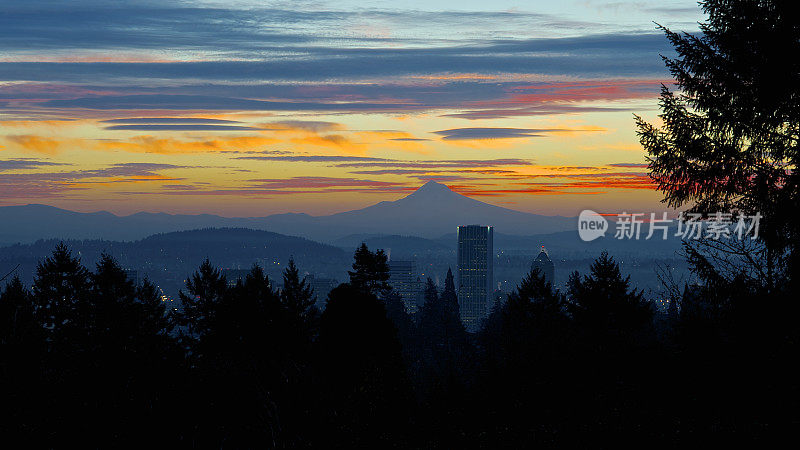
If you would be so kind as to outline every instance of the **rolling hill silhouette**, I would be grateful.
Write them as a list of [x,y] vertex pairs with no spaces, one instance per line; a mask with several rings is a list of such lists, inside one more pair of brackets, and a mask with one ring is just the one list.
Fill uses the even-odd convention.
[[497,232],[520,235],[543,234],[575,229],[576,218],[539,215],[521,212],[485,203],[454,192],[445,185],[430,181],[409,195],[396,201],[384,201],[362,209],[321,216],[294,213],[245,218],[228,218],[209,214],[193,215],[178,215],[142,212],[126,216],[118,216],[108,212],[80,213],[43,205],[32,205],[0,207],[0,243],[30,242],[44,238],[134,240],[143,238],[152,234],[212,227],[241,227],[294,235],[327,242],[349,235],[367,233],[386,235],[409,235],[432,238],[453,232],[458,225],[471,224],[493,225]]

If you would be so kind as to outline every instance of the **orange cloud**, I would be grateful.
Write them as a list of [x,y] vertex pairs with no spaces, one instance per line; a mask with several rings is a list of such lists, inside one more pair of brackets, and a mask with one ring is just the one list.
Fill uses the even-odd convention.
[[246,136],[200,140],[181,140],[170,138],[157,138],[153,136],[146,135],[133,137],[126,141],[107,141],[96,144],[102,150],[118,150],[137,153],[147,153],[170,154],[216,152],[222,152],[232,150],[253,150],[267,145],[271,145],[280,142],[278,139],[258,136]]
[[362,155],[366,153],[367,147],[364,143],[355,142],[344,136],[335,134],[333,135],[312,135],[290,139],[290,142],[301,145],[306,145],[322,147],[334,148],[338,150],[343,151],[350,155]]
[[61,144],[61,142],[57,140],[33,135],[10,135],[5,138],[23,149],[49,155],[53,155],[57,153]]
[[306,134],[316,135],[322,132],[339,131],[347,129],[343,124],[332,122],[318,121],[287,120],[260,124],[260,126],[266,130],[283,133]]
[[12,127],[29,128],[39,126],[55,127],[74,126],[81,122],[74,120],[63,120],[51,119],[49,120],[10,120],[0,121],[0,125],[7,127]]

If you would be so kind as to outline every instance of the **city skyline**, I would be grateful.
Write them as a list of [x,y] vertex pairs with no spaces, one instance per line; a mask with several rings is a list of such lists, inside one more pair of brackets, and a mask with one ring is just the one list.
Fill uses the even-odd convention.
[[472,198],[525,212],[571,216],[590,205],[596,210],[651,209],[662,206],[646,175],[644,155],[635,135],[633,113],[654,121],[660,83],[672,84],[658,54],[672,54],[669,44],[652,22],[693,33],[702,14],[694,2],[583,2],[557,6],[544,2],[483,4],[479,2],[327,3],[302,4],[239,2],[138,2],[134,5],[83,0],[68,4],[41,1],[4,3],[3,55],[0,67],[0,206],[41,203],[82,212],[107,210],[120,215],[144,211],[241,217],[293,212],[321,215],[361,208],[382,201],[399,199],[432,178]]

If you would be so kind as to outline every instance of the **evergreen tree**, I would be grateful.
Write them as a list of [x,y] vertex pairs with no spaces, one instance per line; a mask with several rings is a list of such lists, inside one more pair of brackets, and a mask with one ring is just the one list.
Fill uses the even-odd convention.
[[388,292],[392,287],[388,284],[389,276],[389,268],[386,255],[382,249],[379,249],[375,252],[371,252],[364,242],[355,252],[354,256],[353,271],[348,271],[350,278],[350,284],[354,287],[361,289],[380,297]]
[[384,304],[386,309],[387,317],[392,323],[397,331],[397,335],[402,347],[405,360],[407,365],[411,365],[416,358],[417,346],[417,342],[414,324],[411,316],[406,310],[406,306],[401,296],[395,291],[391,289],[383,298]]
[[64,243],[60,243],[53,252],[52,256],[48,257],[37,265],[36,277],[33,286],[33,297],[37,319],[45,331],[49,352],[53,355],[66,360],[76,353],[80,353],[91,347],[91,335],[92,329],[91,320],[93,313],[90,301],[91,280],[90,273],[71,252]]
[[428,278],[426,284],[424,297],[425,301],[421,314],[420,323],[420,331],[423,342],[423,347],[430,350],[436,348],[449,352],[462,351],[467,339],[465,329],[460,319],[457,298],[455,291],[452,272],[448,270],[444,289],[440,297],[432,280]]
[[40,338],[41,330],[35,320],[33,303],[29,292],[23,285],[19,277],[15,276],[5,285],[5,289],[0,292],[0,345],[4,350],[9,351],[18,346],[27,346]]
[[43,331],[35,319],[31,296],[18,277],[14,276],[0,293],[0,402],[5,410],[4,420],[0,421],[0,431],[6,439],[20,438],[27,442],[36,442],[37,436],[46,431],[41,427],[42,415],[49,413],[41,408],[46,398],[42,394],[41,385],[42,369],[41,360],[44,348]]
[[652,323],[652,308],[650,303],[643,298],[643,294],[630,287],[630,276],[623,278],[619,265],[604,251],[590,267],[590,275],[581,278],[577,272],[573,273],[568,282],[570,300],[568,307],[577,327],[593,345],[608,348],[614,348],[620,345],[631,345],[647,334]]
[[290,381],[297,377],[296,355],[299,351],[297,324],[284,305],[279,294],[272,287],[269,278],[259,266],[254,265],[246,276],[219,298],[206,340],[206,350],[199,364],[201,388],[208,391],[208,402],[201,406],[207,409],[206,430],[198,430],[199,441],[211,440],[222,445],[241,447],[253,445],[273,446],[287,437],[281,426],[284,418],[288,420],[290,416],[285,410],[290,393]]
[[[521,433],[532,422],[539,424],[544,435],[565,425],[580,392],[575,375],[579,371],[574,362],[575,352],[571,344],[571,324],[566,312],[564,296],[553,288],[538,268],[533,268],[509,295],[505,304],[497,302],[479,335],[483,368],[482,391],[479,396],[486,403],[486,407],[504,423]],[[513,412],[520,405],[534,405],[528,415],[523,419]]]
[[421,350],[420,355],[420,374],[419,387],[433,413],[437,411],[442,413],[463,400],[472,354],[465,329],[459,317],[457,301],[455,294],[452,272],[448,271],[444,289],[440,296],[431,278],[427,279],[424,298],[425,302],[423,306],[419,323],[419,330]]
[[566,303],[562,294],[554,290],[539,269],[536,268],[526,275],[504,304],[496,304],[485,327],[481,333],[481,338],[487,357],[493,359],[492,365],[498,366],[501,371],[509,371],[523,377],[530,376],[530,371],[541,365],[551,366],[565,350],[569,341],[570,325],[566,310]]
[[288,314],[288,320],[292,321],[292,326],[299,334],[293,341],[309,343],[311,342],[314,324],[317,318],[318,312],[315,306],[316,300],[313,290],[307,283],[305,277],[300,280],[299,271],[295,264],[293,259],[290,259],[288,265],[283,273],[283,288],[281,292],[281,301]]
[[175,325],[170,318],[174,311],[169,311],[166,307],[159,288],[148,279],[146,278],[136,288],[136,297],[138,301],[139,314],[141,315],[140,332],[144,335],[152,337],[160,340],[169,341],[169,347],[175,344],[172,340],[172,335]]
[[[42,415],[42,429],[49,433],[40,436],[44,445],[52,445],[56,441],[66,442],[77,441],[81,434],[88,433],[87,424],[96,422],[103,417],[99,412],[99,398],[93,384],[93,368],[97,367],[93,303],[91,299],[91,274],[64,244],[60,243],[49,257],[38,263],[32,291],[34,300],[36,320],[44,331],[45,349],[43,364],[41,394],[44,401],[40,407],[49,413]],[[96,433],[93,437],[100,438]]]
[[[668,205],[701,213],[730,212],[749,215],[760,214],[758,240],[709,240],[684,244],[690,269],[700,282],[685,289],[671,320],[681,363],[715,382],[703,383],[695,377],[680,387],[704,394],[691,396],[685,423],[704,431],[741,428],[719,423],[768,424],[773,427],[779,420],[757,416],[774,410],[783,402],[778,392],[797,391],[795,379],[772,375],[787,373],[786,363],[795,353],[800,331],[796,318],[800,309],[795,299],[800,281],[800,223],[794,218],[800,204],[800,145],[800,65],[795,55],[800,54],[800,35],[795,2],[784,0],[705,0],[700,3],[708,18],[700,27],[700,33],[682,34],[664,30],[678,57],[664,59],[677,84],[678,94],[662,86],[660,105],[660,128],[636,117],[640,142],[648,153],[650,174]],[[748,400],[740,385],[759,386],[762,395]],[[734,401],[726,392],[741,392]],[[793,410],[799,404],[794,395]]]
[[183,346],[195,357],[199,357],[204,338],[214,331],[214,327],[218,310],[228,291],[227,279],[206,258],[199,268],[186,282],[187,293],[180,291],[181,308],[174,315]]
[[430,277],[428,277],[424,289],[424,302],[421,313],[419,325],[423,348],[427,350],[444,345],[444,337],[445,333],[444,326],[444,308],[442,307],[436,286]]
[[407,380],[402,361],[401,349],[394,325],[388,320],[384,304],[374,294],[348,284],[342,284],[329,293],[327,305],[321,317],[319,338],[317,344],[318,364],[317,373],[324,375],[320,389],[322,408],[319,419],[325,424],[319,435],[325,438],[320,444],[327,447],[334,446],[369,447],[391,445],[402,446],[398,440],[407,430],[409,394]]
[[[663,28],[679,57],[664,59],[677,84],[679,95],[662,86],[660,128],[636,118],[641,144],[648,151],[650,175],[664,195],[664,199],[672,208],[687,206],[700,213],[737,212],[749,215],[760,213],[764,218],[760,225],[759,235],[766,246],[765,261],[754,261],[754,252],[739,261],[743,265],[755,263],[765,272],[773,271],[764,284],[771,289],[783,287],[785,256],[792,255],[794,270],[800,270],[800,228],[793,214],[800,206],[800,183],[798,141],[800,134],[800,68],[796,58],[785,56],[800,54],[800,29],[797,25],[794,2],[782,0],[705,0],[700,3],[709,20],[700,25],[700,34],[677,33]],[[732,249],[727,256],[736,256],[738,252]]]
[[87,302],[92,301],[93,317],[94,339],[97,343],[98,347],[103,349],[106,357],[115,356],[124,351],[135,351],[138,343],[135,342],[143,325],[140,305],[138,301],[136,288],[125,272],[110,255],[104,253],[97,264],[96,271],[91,275],[92,283],[92,295],[82,301]]
[[83,377],[91,381],[91,390],[97,398],[96,407],[101,414],[95,422],[102,427],[108,440],[135,442],[142,438],[136,431],[168,411],[173,400],[174,382],[171,378],[179,374],[178,368],[183,359],[170,333],[172,328],[160,298],[155,298],[156,288],[146,279],[139,288],[129,279],[128,275],[110,255],[103,253],[92,276],[92,294],[83,301],[91,303],[92,315],[93,344],[91,369]]
[[461,347],[466,343],[467,339],[466,331],[460,316],[460,309],[452,271],[449,267],[445,279],[445,285],[440,298],[442,304],[443,312],[445,334],[448,347],[455,351],[464,351]]

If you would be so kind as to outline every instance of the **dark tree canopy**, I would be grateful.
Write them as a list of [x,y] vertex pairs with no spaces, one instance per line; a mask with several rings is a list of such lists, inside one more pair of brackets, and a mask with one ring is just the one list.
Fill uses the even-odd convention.
[[283,287],[281,291],[280,297],[287,314],[287,320],[290,321],[290,328],[300,333],[293,341],[310,344],[313,334],[313,327],[318,315],[318,311],[315,305],[317,299],[310,285],[308,285],[305,278],[300,278],[299,271],[295,264],[293,259],[290,259],[288,264],[283,273]]
[[354,257],[353,270],[348,272],[350,277],[350,284],[358,289],[362,289],[379,296],[383,295],[389,291],[392,287],[388,284],[389,276],[389,268],[386,255],[381,248],[372,253],[368,248],[364,242],[355,252]]
[[440,295],[431,278],[427,278],[424,294],[424,301],[419,324],[423,347],[428,350],[445,349],[452,351],[457,348],[461,351],[466,339],[466,332],[459,316],[459,311],[453,278],[452,271],[448,269],[444,289]]
[[528,376],[532,366],[540,364],[544,354],[563,350],[570,326],[566,310],[566,303],[563,295],[553,290],[551,284],[545,280],[544,276],[537,267],[526,275],[504,304],[498,303],[493,309],[481,334],[481,339],[486,350],[486,357],[491,359],[494,366],[499,366],[498,371],[512,368],[523,376]]
[[181,326],[180,330],[181,338],[185,346],[193,352],[201,351],[201,344],[204,337],[214,331],[215,315],[227,292],[227,281],[224,275],[206,259],[195,273],[186,282],[187,293],[181,291],[179,295],[183,309],[176,316],[176,323]]
[[24,343],[34,336],[39,335],[40,331],[34,317],[34,308],[28,291],[23,285],[19,277],[15,276],[6,284],[4,289],[0,290],[0,345],[4,350],[16,344]]
[[408,394],[401,349],[395,328],[387,316],[383,302],[373,294],[349,284],[342,284],[331,291],[328,297],[327,305],[321,317],[317,350],[320,356],[318,370],[326,376],[322,394],[326,403],[323,433],[326,437],[325,445],[352,447],[374,446],[383,441],[392,428],[402,424],[406,417]]
[[581,333],[590,341],[600,346],[633,344],[648,331],[652,317],[652,304],[643,298],[643,293],[630,287],[630,276],[624,278],[617,262],[604,251],[599,258],[590,266],[590,274],[582,277],[576,272],[572,274],[569,280],[569,300],[568,309]]
[[664,59],[677,84],[677,93],[663,86],[660,99],[662,127],[658,127],[636,117],[640,142],[648,152],[650,175],[664,195],[664,201],[672,207],[687,206],[699,213],[730,212],[752,215],[758,212],[764,217],[759,232],[770,252],[768,264],[779,264],[786,249],[797,255],[799,222],[793,218],[800,204],[800,191],[798,167],[800,130],[800,59],[800,24],[797,19],[795,2],[783,0],[704,0],[701,5],[708,18],[698,35],[682,34],[663,28],[679,57]]
[[33,287],[33,295],[38,320],[44,324],[49,342],[59,346],[68,346],[78,338],[77,334],[85,335],[89,330],[89,304],[86,300],[89,296],[91,285],[91,279],[89,271],[81,264],[79,259],[73,256],[70,250],[62,243],[57,246],[52,255],[39,263]]

